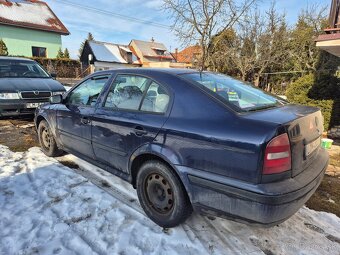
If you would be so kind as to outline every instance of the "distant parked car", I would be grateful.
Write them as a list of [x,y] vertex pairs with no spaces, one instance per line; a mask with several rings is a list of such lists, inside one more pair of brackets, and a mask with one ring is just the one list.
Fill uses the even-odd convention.
[[48,101],[51,96],[65,92],[65,88],[42,68],[37,62],[24,58],[0,57],[0,116],[8,116],[28,114],[34,114],[35,108],[41,104],[48,102]]
[[275,225],[289,218],[310,198],[322,180],[328,161],[328,154],[320,145],[320,139],[323,129],[323,118],[318,108],[288,104],[280,98],[273,96],[242,82],[221,74],[178,69],[121,69],[95,73],[84,80],[65,94],[51,97],[50,104],[39,107],[36,112],[35,121],[42,150],[47,156],[57,156],[63,150],[74,154],[130,182],[136,188],[140,202],[147,215],[156,223],[164,227],[173,227],[184,221],[193,210],[265,225]]

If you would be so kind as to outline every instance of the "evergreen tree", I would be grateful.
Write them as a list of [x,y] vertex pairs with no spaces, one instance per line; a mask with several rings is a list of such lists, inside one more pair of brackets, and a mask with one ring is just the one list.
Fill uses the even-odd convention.
[[61,48],[59,48],[56,58],[59,59],[64,58],[64,54]]
[[0,41],[0,56],[8,56],[8,51],[7,47],[5,43],[1,38]]
[[81,55],[86,41],[90,41],[94,40],[94,38],[92,34],[92,33],[89,32],[86,40],[84,40],[81,44],[79,49],[79,53],[78,57],[80,58]]
[[65,59],[69,59],[70,57],[70,56],[69,52],[67,48],[66,47],[63,54]]

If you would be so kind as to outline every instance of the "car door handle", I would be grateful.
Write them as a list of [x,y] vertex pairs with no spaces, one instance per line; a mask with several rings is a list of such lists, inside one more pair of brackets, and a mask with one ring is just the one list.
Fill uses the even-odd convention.
[[91,120],[87,117],[81,117],[81,123],[85,125],[89,124],[90,122],[91,124]]
[[138,136],[142,136],[147,134],[148,132],[145,130],[144,129],[142,126],[136,126],[134,129],[135,134]]

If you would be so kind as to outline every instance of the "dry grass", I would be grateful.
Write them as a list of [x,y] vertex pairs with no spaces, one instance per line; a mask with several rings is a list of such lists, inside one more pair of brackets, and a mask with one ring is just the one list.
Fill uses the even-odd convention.
[[328,212],[333,213],[339,217],[340,217],[340,178],[328,176],[326,175],[323,180],[321,184],[315,193],[309,200],[306,204],[308,208],[318,211],[324,211]]

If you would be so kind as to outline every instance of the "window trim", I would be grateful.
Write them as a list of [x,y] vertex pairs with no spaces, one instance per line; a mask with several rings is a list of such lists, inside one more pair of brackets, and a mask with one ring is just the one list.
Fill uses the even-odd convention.
[[94,80],[105,79],[106,77],[107,81],[104,84],[99,94],[98,98],[100,98],[101,95],[104,91],[104,89],[108,83],[112,75],[113,74],[99,74],[101,75],[92,76],[82,81],[71,89],[65,96],[65,99],[63,100],[65,105],[70,105],[79,107],[92,108],[97,108],[97,101],[96,104],[94,106],[88,105],[86,105],[70,104],[68,101],[73,91],[86,82],[90,80]]
[[[106,93],[105,97],[103,101],[99,107],[105,110],[116,112],[123,111],[121,112],[141,113],[146,114],[163,115],[167,115],[171,108],[172,108],[173,98],[172,94],[168,88],[168,87],[156,81],[152,78],[146,75],[133,73],[116,73],[113,79],[112,80],[110,85]],[[114,83],[114,82],[119,75],[124,75],[137,76],[148,79],[149,81],[146,89],[143,93],[142,99],[138,109],[137,110],[131,109],[127,109],[115,107],[116,108],[110,107],[105,107],[105,105],[107,98]],[[162,112],[157,112],[141,110],[142,103],[143,103],[147,92],[150,86],[153,82],[154,82],[163,88],[164,88],[167,93],[169,97],[169,102],[166,111]]]

